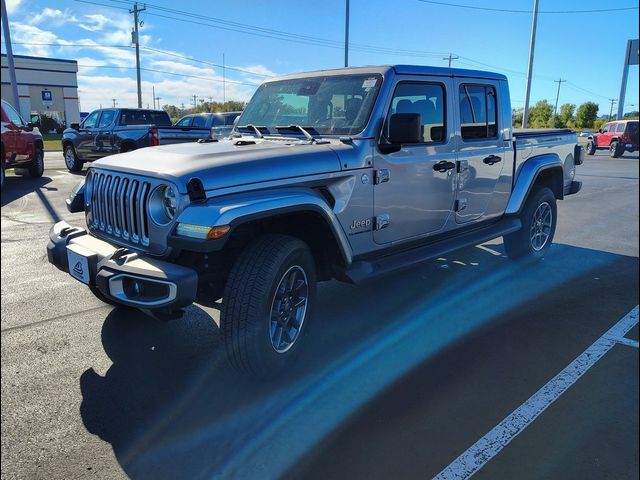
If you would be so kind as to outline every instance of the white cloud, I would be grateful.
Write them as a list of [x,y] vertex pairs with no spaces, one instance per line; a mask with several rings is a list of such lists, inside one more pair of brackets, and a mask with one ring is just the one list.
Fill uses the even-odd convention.
[[42,11],[31,18],[29,23],[36,25],[46,21],[47,27],[56,26],[61,26],[69,22],[76,22],[77,20],[68,10],[62,11],[58,9],[53,9],[46,7]]
[[106,25],[110,23],[110,19],[105,16],[101,14],[90,14],[83,16],[84,22],[77,23],[79,27],[85,30],[94,32],[97,31],[102,31]]
[[13,21],[11,26],[12,34],[12,41],[18,43],[26,43],[22,47],[27,50],[28,54],[36,56],[48,56],[50,53],[51,47],[44,45],[28,45],[28,43],[48,44],[56,42],[57,36],[52,32],[43,30],[36,26]]
[[17,11],[19,7],[23,0],[6,0],[6,6],[8,15],[9,14],[11,14]]

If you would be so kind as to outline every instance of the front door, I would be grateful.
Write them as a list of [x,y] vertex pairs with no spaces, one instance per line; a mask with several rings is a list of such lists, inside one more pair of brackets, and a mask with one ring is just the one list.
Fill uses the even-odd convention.
[[422,142],[418,144],[405,144],[396,152],[385,154],[375,150],[374,163],[377,178],[374,190],[374,215],[388,222],[388,226],[374,231],[374,241],[380,245],[441,231],[452,211],[455,192],[455,166],[456,158],[453,122],[450,112],[453,104],[450,93],[451,78],[445,77],[429,77],[428,82],[418,77],[398,81],[387,107],[387,118],[381,135],[385,135],[389,117],[395,113],[417,113],[421,115]]
[[501,129],[497,95],[500,90],[498,81],[485,80],[478,82],[465,79],[455,79],[460,130],[458,153],[458,179],[456,205],[456,222],[464,223],[485,218],[503,169],[510,160],[511,145],[500,136]]
[[609,147],[611,139],[615,132],[615,123],[608,123],[603,126],[601,132],[596,136],[597,142],[597,146],[602,147]]
[[97,125],[100,114],[100,110],[98,110],[91,113],[82,123],[77,135],[77,140],[75,146],[76,152],[81,159],[85,160],[92,159]]

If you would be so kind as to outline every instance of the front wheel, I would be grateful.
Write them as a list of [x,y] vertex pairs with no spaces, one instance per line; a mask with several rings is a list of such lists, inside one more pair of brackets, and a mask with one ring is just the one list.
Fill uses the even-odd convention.
[[555,195],[548,187],[535,189],[529,196],[521,213],[522,229],[504,237],[504,247],[509,258],[515,259],[524,257],[541,258],[547,253],[552,243],[556,228],[557,214],[557,209]]
[[585,150],[588,156],[589,155],[594,155],[596,150],[596,147],[594,141],[588,141]]
[[43,176],[44,170],[44,152],[40,149],[36,149],[34,159],[32,163],[28,168],[29,175],[33,178],[39,178]]
[[64,148],[64,157],[66,166],[69,171],[76,173],[81,171],[83,167],[83,163],[78,157],[72,145],[66,145]]
[[308,246],[300,240],[291,236],[270,234],[260,237],[241,254],[229,274],[224,293],[221,311],[221,329],[229,361],[235,368],[258,377],[271,376],[291,364],[293,358],[300,349],[315,304],[316,282],[315,263]]

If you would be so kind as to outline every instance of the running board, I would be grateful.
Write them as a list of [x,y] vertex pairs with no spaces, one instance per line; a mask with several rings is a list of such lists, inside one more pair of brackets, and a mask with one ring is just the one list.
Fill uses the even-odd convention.
[[344,272],[344,280],[356,284],[368,279],[403,269],[412,267],[423,262],[439,257],[459,249],[480,244],[496,238],[519,230],[522,226],[520,219],[516,218],[506,218],[492,225],[462,234],[437,241],[429,244],[392,254],[369,260],[360,260],[353,262],[349,268]]

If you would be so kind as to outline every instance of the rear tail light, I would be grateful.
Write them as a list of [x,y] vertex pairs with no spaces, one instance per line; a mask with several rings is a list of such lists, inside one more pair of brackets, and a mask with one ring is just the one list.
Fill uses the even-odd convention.
[[155,146],[159,145],[159,139],[158,132],[157,128],[150,128],[149,131],[150,146]]

